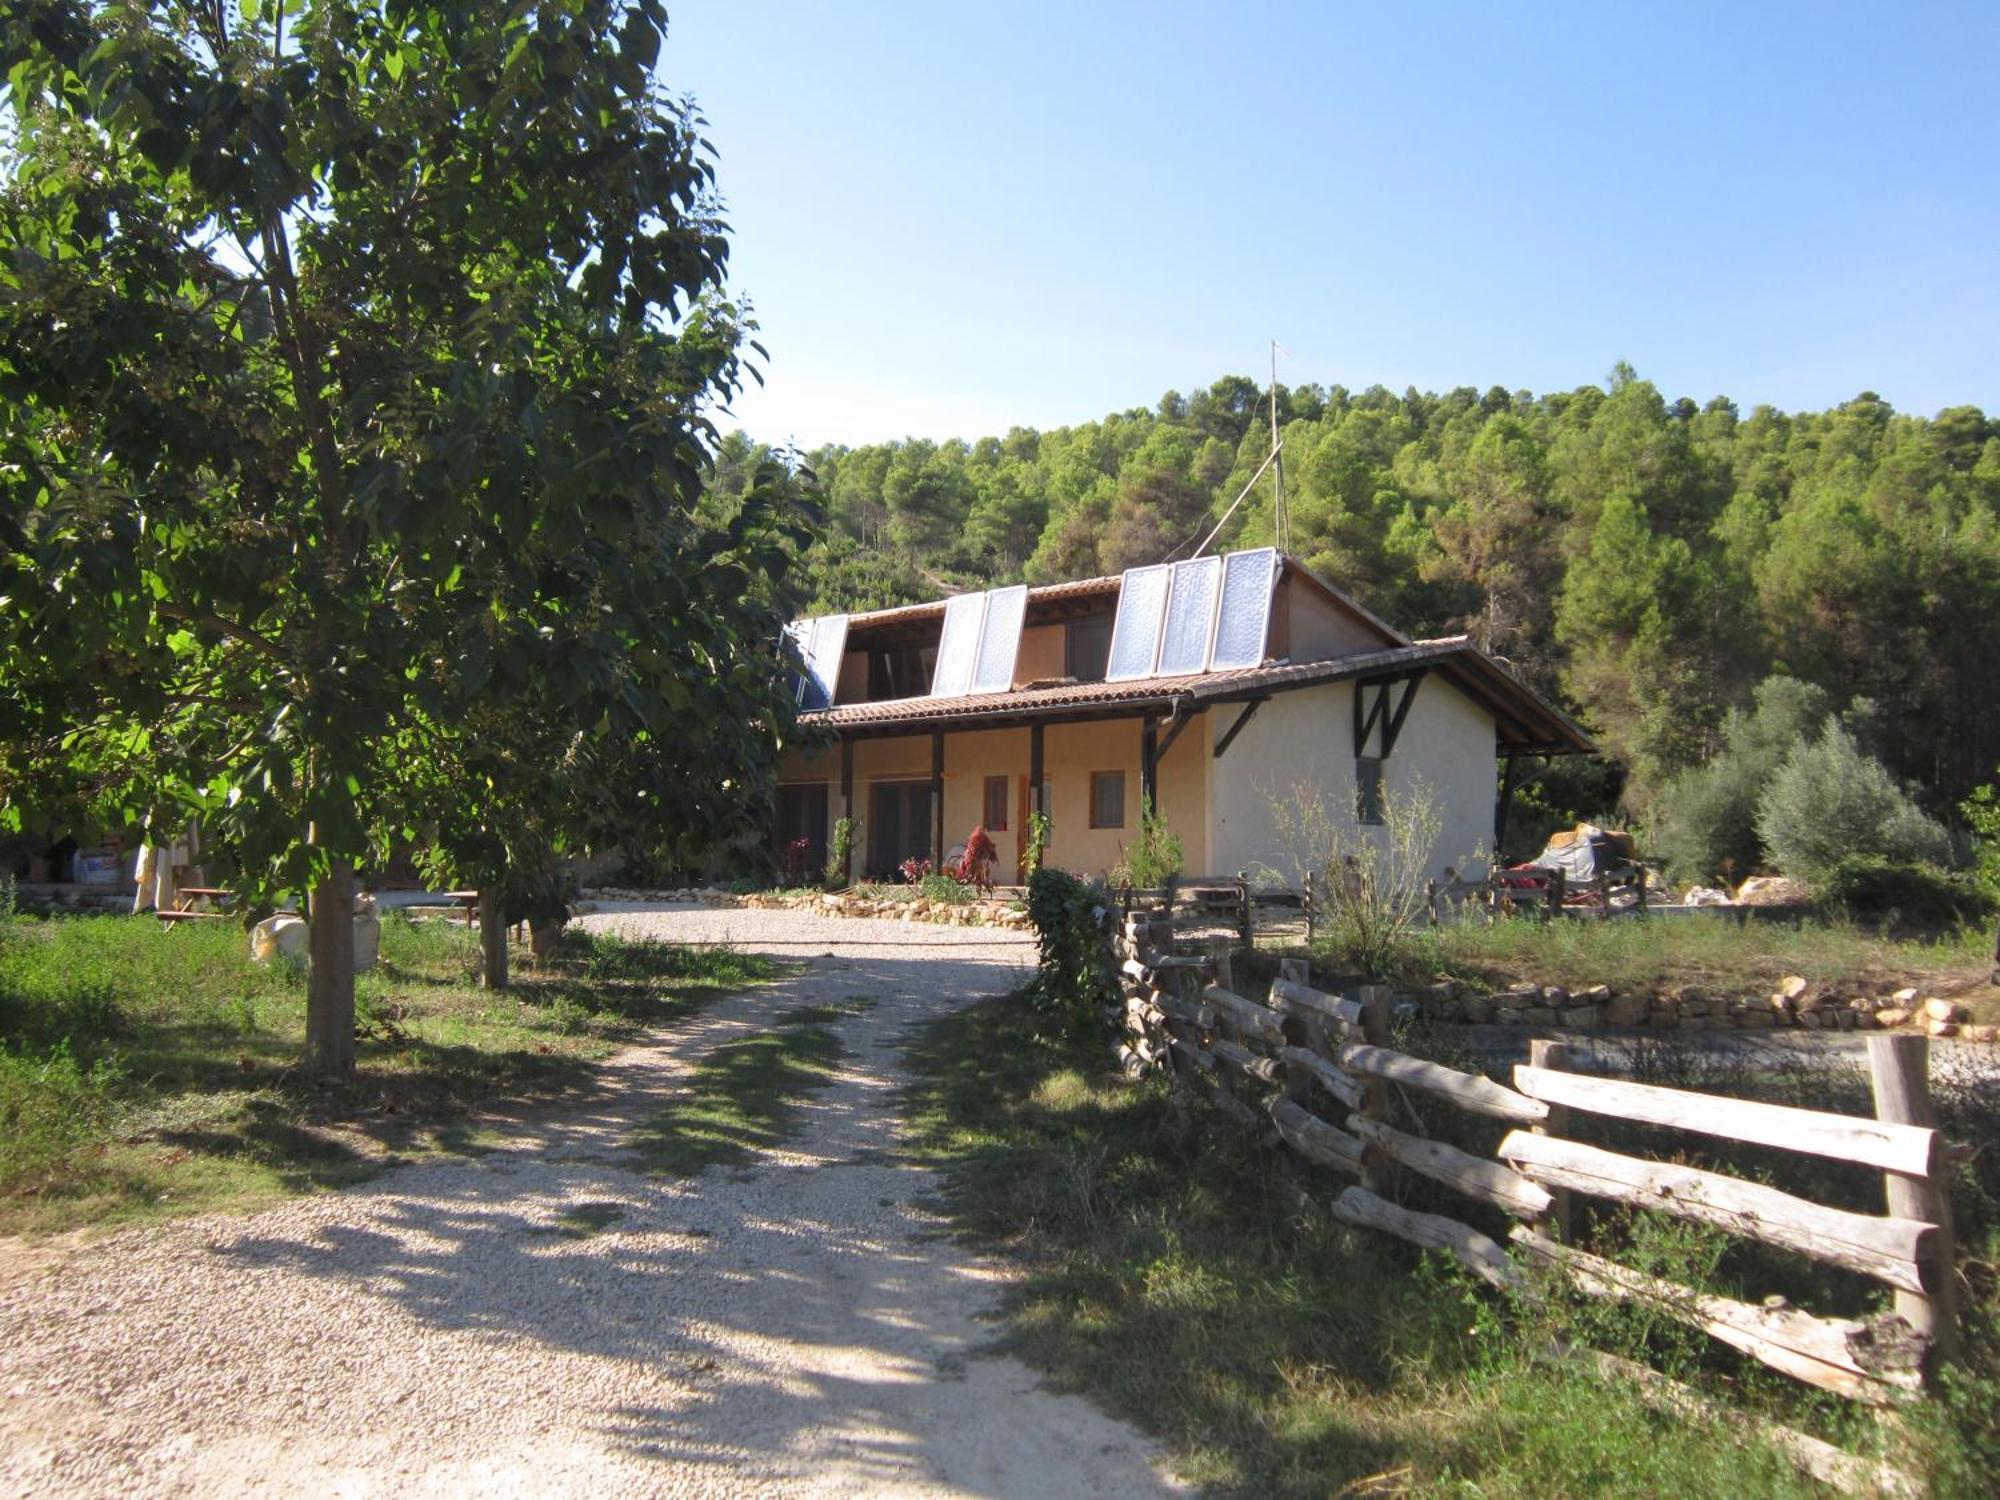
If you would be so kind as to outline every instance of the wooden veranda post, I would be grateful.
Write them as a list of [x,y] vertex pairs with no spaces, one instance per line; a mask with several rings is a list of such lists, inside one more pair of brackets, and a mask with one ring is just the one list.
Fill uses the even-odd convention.
[[841,742],[841,769],[840,773],[841,817],[849,821],[850,833],[842,870],[842,884],[850,887],[853,882],[853,837],[854,804],[853,797],[854,743],[851,738],[843,736]]
[[[1929,1341],[1931,1362],[1954,1358],[1958,1345],[1955,1252],[1950,1206],[1948,1168],[1940,1164],[1935,1172],[1917,1176],[1885,1170],[1887,1206],[1891,1215],[1940,1226],[1920,1267],[1925,1292],[1895,1291],[1897,1313]],[[1928,1084],[1928,1037],[1881,1034],[1868,1037],[1869,1062],[1878,1120],[1935,1129],[1936,1121]]]
[[[1568,1243],[1571,1238],[1571,1197],[1568,1188],[1557,1188],[1552,1191],[1553,1202],[1549,1214],[1550,1235],[1559,1242]],[[1551,1040],[1533,1040],[1531,1044],[1530,1063],[1535,1067],[1558,1071],[1566,1068],[1569,1060],[1569,1049],[1565,1043]],[[1561,1105],[1550,1105],[1544,1122],[1533,1127],[1534,1134],[1555,1137],[1564,1137],[1568,1128],[1568,1107]]]
[[934,871],[942,872],[945,848],[944,837],[944,735],[940,732],[932,734],[931,796],[932,831],[931,844],[931,866]]

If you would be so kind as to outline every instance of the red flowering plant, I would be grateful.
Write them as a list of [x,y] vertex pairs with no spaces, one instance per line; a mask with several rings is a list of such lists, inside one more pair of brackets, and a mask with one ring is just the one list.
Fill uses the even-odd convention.
[[992,870],[998,851],[982,823],[975,826],[968,838],[959,865],[954,873],[959,880],[973,885],[982,891],[990,892],[992,888]]
[[811,839],[802,836],[785,845],[781,858],[783,881],[786,886],[797,886],[805,883],[805,874],[811,851]]
[[927,858],[913,856],[904,860],[898,868],[903,880],[910,884],[919,884],[933,869],[931,861]]

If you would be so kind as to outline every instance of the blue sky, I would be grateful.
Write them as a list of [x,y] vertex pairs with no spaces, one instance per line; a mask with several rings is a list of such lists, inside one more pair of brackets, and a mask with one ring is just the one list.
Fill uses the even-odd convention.
[[733,230],[731,281],[753,300],[770,353],[767,388],[737,402],[736,419],[759,439],[800,443],[978,435],[1086,420],[1235,372],[1262,374],[1275,337],[1286,382],[1556,389],[1599,380],[1622,358],[1673,396],[1817,409],[1873,388],[1905,411],[2000,402],[2000,4],[1533,5],[780,3],[776,0],[680,0],[661,72],[707,114]]

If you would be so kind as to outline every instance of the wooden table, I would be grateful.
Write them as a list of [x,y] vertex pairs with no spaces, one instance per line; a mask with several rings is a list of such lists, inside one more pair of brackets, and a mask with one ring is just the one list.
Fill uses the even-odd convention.
[[219,919],[227,914],[223,911],[195,909],[194,903],[201,901],[213,905],[231,903],[235,893],[223,888],[181,887],[177,894],[177,905],[172,909],[155,909],[157,919],[170,926],[183,921]]
[[475,923],[480,893],[475,891],[453,891],[444,893],[445,898],[459,904],[464,912],[466,925],[471,928]]

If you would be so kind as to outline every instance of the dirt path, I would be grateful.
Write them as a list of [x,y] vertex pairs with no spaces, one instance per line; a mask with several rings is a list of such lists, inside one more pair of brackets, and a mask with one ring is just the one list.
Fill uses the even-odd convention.
[[[211,1217],[118,1236],[60,1254],[24,1257],[0,1287],[0,1495],[661,1495],[1146,1495],[1171,1491],[1145,1442],[1080,1400],[1048,1394],[1017,1361],[980,1354],[1001,1271],[943,1237],[916,1205],[935,1179],[898,1159],[894,1102],[902,1034],[940,1009],[1010,987],[1032,955],[1024,940],[969,931],[769,913],[654,910],[596,915],[588,924],[682,941],[723,941],[810,961],[801,977],[723,1002],[660,1042],[613,1059],[600,1092],[572,1111],[500,1122],[504,1144],[490,1155],[403,1167],[363,1187],[244,1218]],[[706,1050],[796,1005],[869,995],[875,1006],[836,1027],[848,1054],[836,1083],[814,1099],[798,1140],[752,1165],[678,1182],[637,1175],[623,1145]]]

